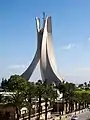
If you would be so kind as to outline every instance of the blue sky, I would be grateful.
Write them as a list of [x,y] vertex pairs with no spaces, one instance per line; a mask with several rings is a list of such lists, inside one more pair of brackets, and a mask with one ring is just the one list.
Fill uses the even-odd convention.
[[[68,81],[71,81],[77,83],[82,83],[85,81],[89,81],[90,79],[90,0],[56,0],[58,1],[52,0],[0,0],[0,78],[5,77],[3,78],[7,78],[12,74],[21,74],[26,68],[30,63],[34,56],[36,48],[37,41],[36,40],[36,34],[35,17],[37,16],[41,18],[42,20],[42,11],[46,12],[47,15],[51,15],[52,16],[53,36],[53,44],[56,61],[58,70],[62,77]],[[38,66],[31,78],[31,81],[35,81],[39,79],[40,75],[39,66]]]

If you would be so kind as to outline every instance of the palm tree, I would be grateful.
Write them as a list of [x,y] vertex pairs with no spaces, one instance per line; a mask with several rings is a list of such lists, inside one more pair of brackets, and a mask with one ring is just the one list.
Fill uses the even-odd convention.
[[2,78],[1,87],[2,89],[6,90],[7,88],[7,83],[8,83],[7,79]]
[[83,88],[83,84],[79,84],[78,86],[79,88]]
[[23,106],[24,100],[23,92],[17,92],[19,91],[15,92],[15,94],[12,94],[10,98],[9,97],[8,105],[9,103],[16,108],[16,110],[17,120],[19,120],[20,114],[20,108]]
[[[63,94],[62,99],[62,114],[63,116],[64,106],[65,94],[66,90],[65,92],[66,88],[65,83],[63,81],[61,84],[60,82],[58,89],[59,87],[59,92]],[[61,112],[60,113],[61,115]]]
[[28,82],[28,86],[27,89],[24,94],[25,94],[25,100],[27,101],[25,101],[27,108],[28,106],[29,114],[29,120],[31,119],[31,111],[33,103],[33,100],[31,100],[35,98],[35,84],[32,82]]
[[78,102],[79,106],[79,114],[80,112],[82,100],[81,93],[77,93]]
[[74,91],[76,87],[75,84],[72,83],[68,83],[68,96],[69,100],[68,98],[69,102],[69,112],[72,112],[74,108]]
[[43,87],[44,93],[43,91],[43,96],[42,96],[45,102],[45,120],[47,120],[47,106],[48,106],[47,102],[49,101],[50,102],[54,102],[55,100],[56,98],[57,100],[58,95],[53,85],[49,84],[47,84],[47,80],[45,80],[44,84],[43,82]]
[[[63,92],[63,100],[65,100],[66,106],[66,112],[67,114],[67,109],[68,103],[69,101],[69,112],[72,112],[73,108],[73,99],[74,95],[73,91],[74,91],[76,87],[75,84],[66,82],[67,83],[61,83],[59,86],[59,90],[62,94]],[[63,104],[64,104],[64,103],[63,102]]]
[[65,111],[67,115],[68,112],[68,108],[67,110],[68,106],[69,96],[68,92],[65,92],[65,96],[64,97],[66,106],[66,110]]
[[87,82],[84,82],[84,86],[87,87]]
[[77,110],[78,110],[77,106],[80,98],[78,93],[74,91],[74,96],[75,108],[75,115]]
[[90,87],[90,82],[89,80],[88,87]]
[[90,106],[90,93],[87,94],[86,105],[87,103],[86,107],[88,107],[89,104]]
[[38,108],[39,112],[38,110],[39,114],[38,118],[40,119],[40,114],[42,111],[41,102],[43,101],[41,101],[43,93],[43,84],[41,80],[38,80],[38,81],[35,86],[35,95],[39,100],[39,107]]
[[10,77],[7,82],[6,86],[5,86],[9,92],[12,92],[12,94],[10,94],[10,95],[7,100],[7,102],[5,99],[5,103],[7,103],[7,106],[9,104],[15,107],[16,109],[17,120],[19,120],[20,114],[20,109],[24,104],[25,99],[24,92],[25,92],[27,88],[27,84],[28,84],[26,80],[20,76],[18,75],[14,75]]

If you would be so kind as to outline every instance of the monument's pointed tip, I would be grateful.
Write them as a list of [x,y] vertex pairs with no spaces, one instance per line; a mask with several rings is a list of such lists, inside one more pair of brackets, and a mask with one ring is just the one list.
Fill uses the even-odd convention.
[[45,15],[45,12],[43,12],[43,15]]
[[45,21],[45,12],[43,12],[43,18]]

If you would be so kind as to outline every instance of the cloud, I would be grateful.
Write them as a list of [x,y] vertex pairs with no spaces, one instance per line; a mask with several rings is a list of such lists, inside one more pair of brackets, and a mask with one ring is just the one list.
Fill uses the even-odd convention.
[[67,45],[62,47],[62,49],[67,50],[68,50],[76,46],[75,44],[71,44],[71,43]]
[[90,37],[88,37],[88,41],[90,42]]
[[16,69],[25,68],[27,66],[25,65],[11,65],[10,64],[9,69]]

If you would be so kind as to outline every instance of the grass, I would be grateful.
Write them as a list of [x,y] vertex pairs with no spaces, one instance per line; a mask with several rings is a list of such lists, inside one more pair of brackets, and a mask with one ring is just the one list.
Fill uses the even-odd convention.
[[79,93],[86,93],[90,94],[90,90],[80,89],[81,90],[78,89],[74,92]]

